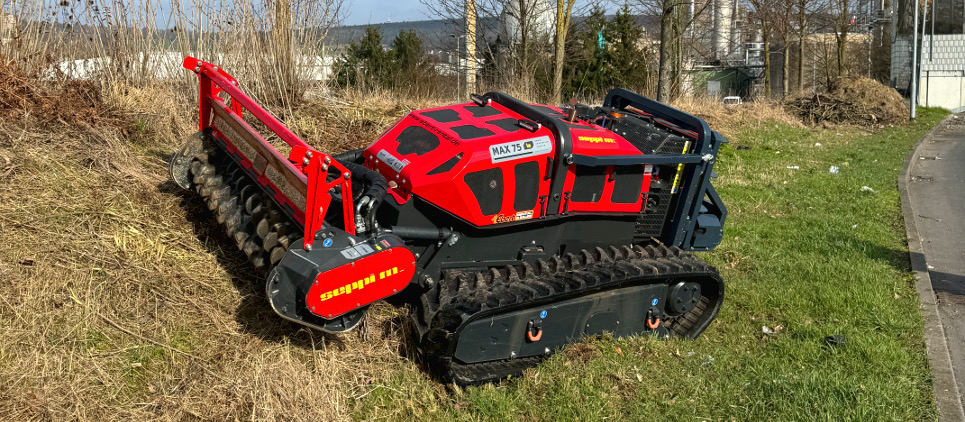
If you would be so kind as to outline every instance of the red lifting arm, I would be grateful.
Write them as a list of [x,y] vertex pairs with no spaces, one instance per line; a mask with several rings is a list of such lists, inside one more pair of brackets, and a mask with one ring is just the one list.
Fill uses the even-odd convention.
[[[257,181],[265,189],[275,193],[273,198],[284,209],[288,206],[292,218],[304,226],[304,247],[307,251],[312,246],[316,232],[322,228],[326,211],[331,201],[330,191],[337,186],[341,187],[344,229],[351,235],[355,235],[355,217],[353,211],[350,172],[330,156],[313,149],[306,143],[237,87],[237,80],[223,70],[211,64],[192,57],[186,57],[182,66],[195,72],[199,79],[199,128],[203,130],[211,128],[217,137],[225,142],[228,153],[239,157],[242,167],[258,176]],[[247,111],[292,148],[287,158],[280,153],[248,124],[244,121],[243,110]],[[331,181],[327,180],[330,168],[338,171],[338,176]],[[220,96],[221,92],[226,94],[232,99],[229,107]]]

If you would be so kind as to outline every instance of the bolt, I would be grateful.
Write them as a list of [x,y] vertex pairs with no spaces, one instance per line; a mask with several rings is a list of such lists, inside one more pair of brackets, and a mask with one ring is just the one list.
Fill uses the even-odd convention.
[[350,179],[351,175],[351,173],[349,172],[345,172],[343,175],[346,180]]
[[304,250],[306,251],[310,251],[312,250],[312,246],[311,244],[307,244],[304,246]]
[[535,245],[536,243],[536,241],[534,240],[530,242],[532,243],[530,244]]
[[324,163],[326,164],[330,164],[331,162],[331,158],[330,156],[326,156],[324,159]]
[[333,314],[329,314],[328,317],[331,318],[332,318]]
[[305,156],[309,158],[311,158],[313,155],[312,151],[306,151]]
[[315,311],[316,307],[314,306],[312,306],[311,309],[313,311]]
[[309,157],[308,159],[307,157],[303,159],[303,165],[307,166],[309,163]]
[[393,289],[393,293],[397,293],[398,290],[397,289]]
[[318,285],[319,284],[318,280],[316,280],[312,283],[315,285]]
[[419,259],[421,255],[418,253],[417,253],[414,255],[416,259]]
[[357,303],[356,307],[360,307],[360,303]]
[[323,164],[321,167],[321,168],[323,171],[327,171],[329,166],[327,164]]

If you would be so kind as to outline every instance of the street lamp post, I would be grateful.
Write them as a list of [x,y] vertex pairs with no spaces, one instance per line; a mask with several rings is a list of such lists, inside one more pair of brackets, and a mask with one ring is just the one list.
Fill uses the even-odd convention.
[[456,99],[460,98],[461,94],[461,84],[462,62],[462,51],[460,47],[462,45],[459,40],[465,38],[465,35],[460,35],[450,34],[450,38],[451,37],[456,39],[457,49],[456,71],[457,87],[457,91]]

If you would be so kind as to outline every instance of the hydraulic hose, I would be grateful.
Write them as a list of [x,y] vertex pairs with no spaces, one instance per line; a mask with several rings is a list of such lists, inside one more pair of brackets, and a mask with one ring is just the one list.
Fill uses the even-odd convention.
[[[368,187],[363,195],[369,197],[370,201],[366,206],[368,210],[367,217],[367,225],[373,230],[375,226],[375,217],[376,211],[383,200],[387,192],[387,181],[381,174],[362,165],[351,161],[343,160],[338,156],[348,153],[344,153],[334,157],[337,161],[348,169],[353,179]],[[362,150],[357,150],[360,156]]]

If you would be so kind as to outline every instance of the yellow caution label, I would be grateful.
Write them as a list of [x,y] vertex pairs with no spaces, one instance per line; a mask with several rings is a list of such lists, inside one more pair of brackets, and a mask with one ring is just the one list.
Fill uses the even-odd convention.
[[[675,194],[677,193],[682,176],[682,174],[684,167],[684,163],[679,163],[677,169],[671,189],[671,194]],[[691,145],[691,141],[686,141],[683,149],[681,154],[687,154],[689,151]]]

